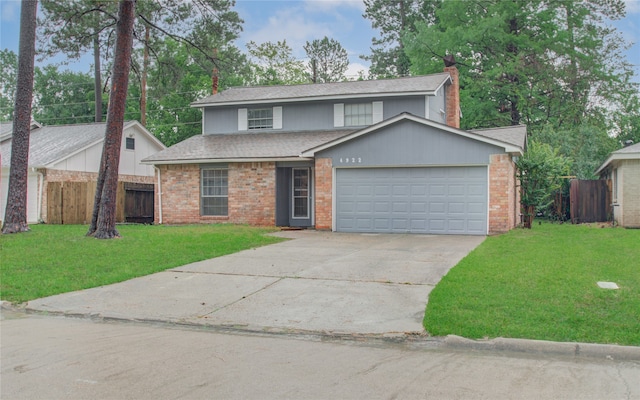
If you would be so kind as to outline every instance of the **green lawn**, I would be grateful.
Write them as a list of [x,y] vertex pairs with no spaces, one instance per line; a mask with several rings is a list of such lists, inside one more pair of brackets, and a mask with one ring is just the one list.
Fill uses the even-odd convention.
[[23,302],[33,299],[122,281],[193,262],[236,252],[241,250],[278,242],[283,239],[264,235],[272,230],[245,226],[229,225],[153,226],[149,225],[127,225],[117,226],[122,238],[109,240],[100,240],[84,236],[89,227],[76,225],[33,225],[30,232],[0,236],[0,299],[12,302]]
[[[500,236],[489,237],[448,273],[430,294],[424,321],[425,327],[430,334],[438,336],[454,334],[470,338],[510,337],[570,342],[587,342],[629,345],[640,345],[640,230],[580,225],[543,223],[534,225],[532,230],[517,229]],[[597,281],[610,281],[618,284],[620,290],[608,290],[597,287]]]

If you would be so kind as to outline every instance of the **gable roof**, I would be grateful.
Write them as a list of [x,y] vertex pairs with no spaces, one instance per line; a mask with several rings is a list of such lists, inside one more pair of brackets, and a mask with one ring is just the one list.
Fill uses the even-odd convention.
[[385,97],[405,95],[432,95],[447,82],[452,81],[448,72],[429,75],[381,80],[350,81],[313,84],[270,86],[233,87],[211,96],[206,97],[191,104],[192,107],[224,106],[230,105],[296,102],[318,100],[331,100],[360,98],[373,96],[378,97]]
[[596,170],[595,174],[598,174],[608,167],[608,165],[614,162],[619,160],[623,160],[640,159],[640,143],[639,143],[622,148],[616,151],[612,152],[605,162]]
[[[46,126],[32,130],[30,136],[29,167],[43,168],[60,161],[103,141],[105,136],[106,123],[81,124]],[[124,123],[124,130],[135,127],[146,135],[162,148],[166,147],[137,121],[129,121]],[[11,154],[11,140],[0,143],[0,149],[2,160],[2,167],[9,167]]]
[[[301,154],[304,157],[312,157],[318,152],[332,147],[396,123],[400,121],[409,120],[423,125],[432,127],[461,136],[503,148],[505,152],[523,154],[524,147],[517,144],[511,143],[491,137],[495,132],[491,130],[484,131],[485,135],[482,135],[476,132],[466,131],[455,128],[407,113],[401,113],[401,114],[365,128],[331,141],[309,149]],[[502,131],[501,134],[496,136],[507,135]],[[514,143],[519,139],[513,139]]]
[[523,149],[526,149],[527,139],[527,127],[524,125],[517,125],[513,126],[510,126],[494,128],[469,130],[469,131],[485,137],[495,139],[505,143],[513,144]]
[[194,136],[142,160],[142,164],[171,164],[246,161],[271,161],[300,160],[300,155],[304,150],[352,133],[354,130],[332,130],[330,131],[319,131],[264,133],[216,134]]

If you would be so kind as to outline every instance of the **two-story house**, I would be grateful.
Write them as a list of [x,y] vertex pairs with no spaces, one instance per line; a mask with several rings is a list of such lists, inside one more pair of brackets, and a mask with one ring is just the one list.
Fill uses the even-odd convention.
[[458,70],[448,66],[443,73],[397,79],[264,87],[237,87],[209,96],[192,105],[202,109],[202,133],[147,158],[143,162],[156,166],[156,221],[163,223],[208,223],[223,222],[314,228],[345,232],[404,232],[442,234],[486,234],[506,231],[515,226],[520,216],[513,158],[523,154],[527,130],[522,126],[473,131],[460,130]]

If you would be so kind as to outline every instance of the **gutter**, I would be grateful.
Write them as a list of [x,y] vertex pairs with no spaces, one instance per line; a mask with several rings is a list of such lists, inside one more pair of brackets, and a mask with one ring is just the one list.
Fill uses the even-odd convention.
[[37,221],[39,224],[42,220],[41,215],[42,215],[41,211],[43,195],[44,178],[44,174],[40,171],[34,168],[32,169],[38,172],[37,173],[39,178],[39,186],[37,202]]

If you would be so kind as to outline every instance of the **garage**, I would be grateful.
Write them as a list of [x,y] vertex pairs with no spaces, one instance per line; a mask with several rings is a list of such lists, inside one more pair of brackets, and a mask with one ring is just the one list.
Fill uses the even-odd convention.
[[347,232],[410,233],[445,234],[472,234],[483,235],[487,234],[487,203],[488,199],[486,166],[462,166],[458,167],[405,167],[383,168],[336,168],[336,231]]

